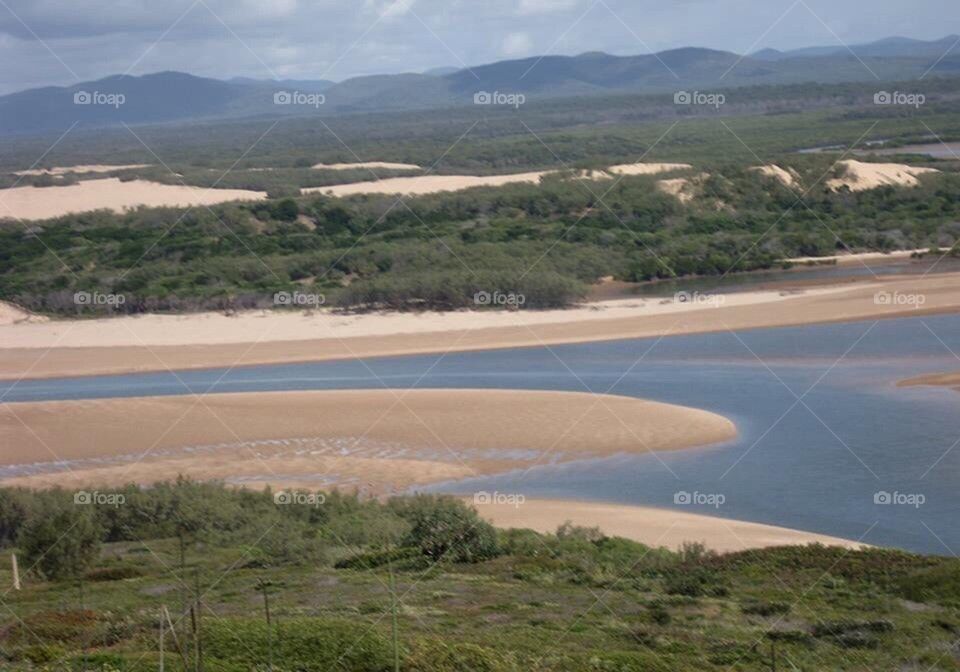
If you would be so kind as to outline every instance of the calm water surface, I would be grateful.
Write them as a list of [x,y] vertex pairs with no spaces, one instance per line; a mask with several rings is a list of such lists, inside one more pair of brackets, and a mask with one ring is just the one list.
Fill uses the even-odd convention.
[[[0,394],[6,402],[41,400],[277,390],[403,388],[490,388],[564,390],[628,395],[703,408],[729,416],[739,425],[740,437],[727,444],[699,449],[540,467],[525,472],[434,486],[437,490],[455,492],[491,491],[659,506],[782,525],[931,553],[960,553],[960,393],[938,388],[896,388],[896,380],[922,373],[960,369],[960,316],[943,316],[560,346],[353,361],[0,383]],[[721,507],[674,504],[677,493],[724,496]]]

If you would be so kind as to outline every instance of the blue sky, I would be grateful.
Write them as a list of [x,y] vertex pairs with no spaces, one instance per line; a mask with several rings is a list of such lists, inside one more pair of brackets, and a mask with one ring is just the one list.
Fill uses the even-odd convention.
[[626,0],[1,0],[0,11],[0,94],[40,85],[69,84],[113,74],[180,70],[213,77],[241,76],[343,79],[357,75],[418,71],[434,67],[474,65],[502,59],[545,54],[575,54],[596,49],[616,54],[637,54],[683,46],[702,46],[744,53],[768,46],[785,49],[816,45],[855,44],[897,34],[929,40],[960,32],[960,13],[954,0]]

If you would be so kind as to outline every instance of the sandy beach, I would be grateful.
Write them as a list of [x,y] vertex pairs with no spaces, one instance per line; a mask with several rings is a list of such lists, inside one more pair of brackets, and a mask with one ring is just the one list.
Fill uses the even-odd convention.
[[624,537],[655,547],[679,548],[684,542],[703,542],[708,548],[721,552],[734,552],[748,549],[774,546],[816,543],[854,548],[865,546],[854,541],[793,529],[703,515],[669,509],[567,500],[530,499],[516,505],[500,502],[479,503],[472,497],[466,500],[476,508],[483,517],[499,527],[532,529],[541,532],[555,532],[558,526],[568,521],[581,526],[598,527],[607,535]]
[[121,213],[126,210],[141,206],[149,207],[209,205],[236,200],[261,200],[266,198],[265,192],[236,189],[209,189],[200,187],[164,184],[142,180],[122,181],[116,178],[86,180],[72,185],[45,187],[23,186],[0,190],[0,219],[12,217],[22,220],[41,220],[74,213],[105,209]]
[[371,495],[398,492],[413,486],[573,460],[703,446],[733,439],[737,431],[732,421],[707,411],[626,397],[563,392],[487,390],[357,390],[228,394],[0,404],[0,423],[6,446],[0,467],[2,485],[86,487],[155,482],[183,474],[198,479],[216,479],[253,486],[357,488]]
[[[942,314],[960,311],[960,285],[958,273],[923,276],[884,277],[840,285],[791,290],[741,292],[713,300],[625,299],[588,304],[565,310],[531,311],[467,311],[440,313],[341,314],[324,309],[312,312],[258,311],[229,315],[210,313],[171,316],[154,315],[88,320],[23,320],[0,323],[0,379],[36,378],[263,364],[535,346],[833,322]],[[923,296],[923,304],[898,299]]]

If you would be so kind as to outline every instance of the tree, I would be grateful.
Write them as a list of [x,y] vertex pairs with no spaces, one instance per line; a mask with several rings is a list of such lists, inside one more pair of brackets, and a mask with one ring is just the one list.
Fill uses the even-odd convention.
[[18,545],[22,552],[25,565],[47,579],[60,580],[80,575],[94,563],[99,554],[101,539],[101,530],[93,515],[91,505],[79,505],[58,499],[47,501],[29,517],[21,529],[18,539]]

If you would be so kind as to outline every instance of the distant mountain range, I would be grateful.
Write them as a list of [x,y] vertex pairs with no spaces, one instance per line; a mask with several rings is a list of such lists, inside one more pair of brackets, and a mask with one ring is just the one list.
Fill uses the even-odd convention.
[[897,57],[937,59],[946,55],[960,55],[960,35],[950,35],[939,40],[925,41],[902,37],[891,37],[865,44],[849,46],[839,45],[820,47],[809,47],[784,52],[773,49],[765,49],[751,55],[754,59],[776,61],[792,58],[805,58],[852,54],[860,58],[890,58]]
[[[960,76],[960,37],[952,36],[928,42],[895,36],[865,45],[808,48],[782,52],[768,48],[747,56],[703,48],[680,48],[652,54],[622,57],[594,51],[576,56],[546,56],[497,62],[465,69],[439,68],[420,74],[377,75],[353,78],[339,83],[323,80],[262,80],[238,77],[225,81],[176,72],[163,72],[140,76],[119,75],[71,86],[32,89],[0,97],[0,134],[13,135],[64,131],[75,123],[86,128],[206,119],[349,114],[363,112],[422,109],[474,104],[476,98],[484,104],[514,104],[511,94],[523,94],[527,102],[550,98],[618,93],[662,93],[690,90],[730,89],[744,86],[811,82],[826,83],[912,79],[926,73],[942,76]],[[503,96],[476,96],[484,92]]]

